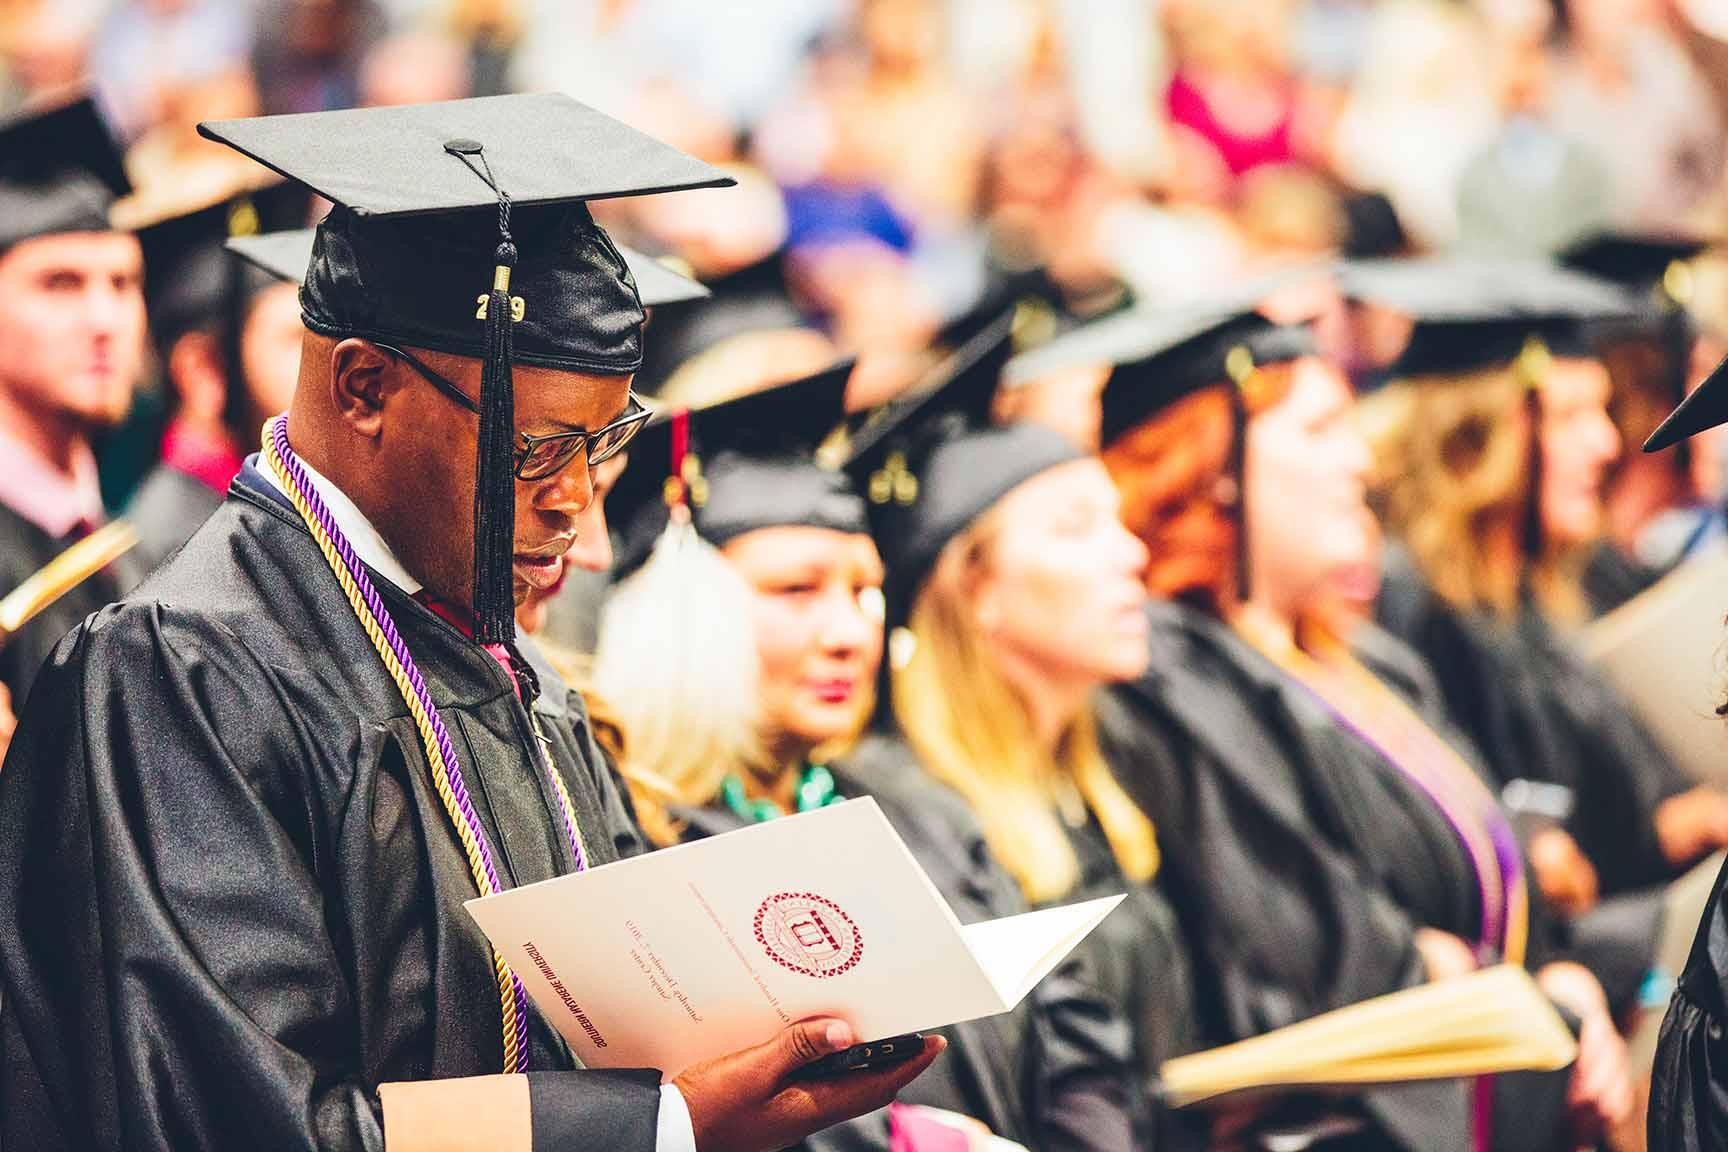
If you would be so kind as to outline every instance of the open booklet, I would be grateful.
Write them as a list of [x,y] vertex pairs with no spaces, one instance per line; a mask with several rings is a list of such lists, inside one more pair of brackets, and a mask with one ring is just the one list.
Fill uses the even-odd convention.
[[878,1039],[1009,1011],[1122,900],[1116,896],[962,926],[871,799],[861,798],[468,902],[467,908],[583,1063],[591,1067],[656,1067],[669,1079],[695,1063],[762,1042],[790,1021],[831,1014],[850,1022],[861,1040]]
[[1635,598],[1585,627],[1578,638],[1586,654],[1627,699],[1669,756],[1698,781],[1728,786],[1728,727],[1716,713],[1727,680],[1724,619],[1728,617],[1728,540],[1711,543]]
[[1524,969],[1504,964],[1451,980],[1434,982],[1351,1005],[1245,1041],[1165,1062],[1160,1074],[1167,1101],[1179,1107],[1210,1103],[1242,1093],[1353,1087],[1520,1071],[1554,1071],[1574,1062],[1578,1050],[1570,1029]]

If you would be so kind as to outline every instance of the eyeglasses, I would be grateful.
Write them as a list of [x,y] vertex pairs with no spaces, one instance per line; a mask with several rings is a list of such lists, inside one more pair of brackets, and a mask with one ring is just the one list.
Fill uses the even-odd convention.
[[[514,477],[523,481],[540,480],[557,474],[585,452],[588,467],[592,468],[618,454],[649,419],[652,414],[632,390],[625,415],[596,431],[581,430],[538,436],[519,433],[514,455]],[[447,397],[470,412],[479,414],[480,408],[459,386],[411,354],[397,347],[373,341],[375,346],[407,363],[413,370]]]

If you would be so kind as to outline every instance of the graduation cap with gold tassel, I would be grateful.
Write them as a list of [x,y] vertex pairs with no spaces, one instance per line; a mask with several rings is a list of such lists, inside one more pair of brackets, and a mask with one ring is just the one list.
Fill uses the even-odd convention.
[[346,110],[200,124],[199,131],[320,192],[336,205],[318,226],[301,295],[303,321],[316,333],[480,359],[472,601],[476,637],[487,644],[514,636],[512,561],[517,437],[514,426],[513,366],[518,363],[590,375],[630,376],[641,365],[642,306],[628,265],[585,206],[587,201],[733,183],[724,173],[559,94],[496,97],[389,108]]

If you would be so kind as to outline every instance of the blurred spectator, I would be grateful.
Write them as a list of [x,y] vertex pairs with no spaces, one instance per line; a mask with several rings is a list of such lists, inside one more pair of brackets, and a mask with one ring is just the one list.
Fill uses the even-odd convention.
[[254,40],[250,6],[233,0],[117,0],[102,25],[91,54],[91,72],[110,123],[123,143],[135,142],[151,128],[168,118],[182,91],[245,71]]
[[1711,92],[1662,18],[1658,0],[1564,0],[1568,43],[1556,54],[1548,116],[1555,129],[1590,149],[1611,173],[1615,221],[1630,227],[1673,228],[1720,186],[1723,168],[1723,123],[1711,99]]
[[459,99],[470,95],[472,59],[469,47],[460,40],[431,31],[418,31],[397,35],[380,41],[365,56],[359,72],[359,95],[361,103],[371,106],[396,105]]
[[1168,85],[1170,61],[1155,5],[1143,0],[1049,0],[1082,142],[1101,164],[1138,184],[1146,185],[1166,179],[1171,161],[1171,133],[1154,96]]
[[1383,0],[1372,13],[1362,60],[1333,133],[1332,162],[1339,176],[1358,187],[1383,192],[1418,242],[1427,247],[1445,247],[1457,237],[1456,187],[1467,163],[1492,137],[1501,118],[1492,76],[1481,65],[1486,29],[1466,8],[1446,0]]
[[102,16],[104,0],[0,0],[0,111],[12,110],[27,103],[57,103],[81,85],[87,70],[87,54]]
[[1112,302],[1122,282],[1108,238],[1114,212],[1127,202],[1138,208],[1142,202],[1129,187],[1111,177],[1084,148],[1070,99],[1055,83],[1047,83],[1003,104],[985,163],[982,202],[992,264],[1009,271],[1040,266],[1063,293],[1071,312],[1085,313]]
[[1595,151],[1553,128],[1548,118],[1552,108],[1554,65],[1548,46],[1553,32],[1553,10],[1537,0],[1479,0],[1478,9],[1489,15],[1489,55],[1507,116],[1496,135],[1468,162],[1458,185],[1459,244],[1472,250],[1499,255],[1536,255],[1554,252],[1581,236],[1607,228],[1612,220],[1613,175]]
[[199,136],[196,128],[200,121],[257,115],[259,98],[250,73],[242,66],[160,86],[152,124],[127,154],[127,169],[135,190],[126,207],[131,219],[159,219],[230,196],[235,188],[257,183],[269,177],[259,166],[231,149]]
[[750,131],[771,109],[782,105],[810,46],[839,24],[848,6],[844,0],[751,0],[746,19],[738,6],[701,0],[521,0],[523,34],[510,62],[512,87],[522,90],[559,90],[638,125],[646,90],[652,85],[677,92],[692,114],[716,121],[732,134]]
[[358,102],[358,71],[367,50],[383,32],[383,17],[373,0],[262,0],[257,26],[270,32],[259,38],[253,60],[264,112],[271,114],[312,111],[352,106]]
[[488,96],[510,92],[509,71],[513,57],[524,36],[524,14],[519,0],[455,0],[447,22],[449,34],[466,46],[467,63],[466,74],[461,86],[465,94]]
[[1300,78],[1292,72],[1289,59],[1292,0],[1171,0],[1168,20],[1177,63],[1165,96],[1167,112],[1175,130],[1178,194],[1189,199],[1215,200],[1230,193],[1239,179],[1260,166],[1300,163],[1317,154],[1322,132]]
[[969,101],[946,67],[944,11],[938,0],[858,0],[857,17],[849,41],[818,56],[786,114],[769,119],[760,133],[759,152],[770,171],[785,184],[837,183],[877,185],[916,228],[943,231],[964,227],[975,211],[983,142]]

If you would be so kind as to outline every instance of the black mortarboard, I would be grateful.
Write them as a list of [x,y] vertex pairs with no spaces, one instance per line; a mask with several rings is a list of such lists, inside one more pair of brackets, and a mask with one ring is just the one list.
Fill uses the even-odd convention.
[[[253,266],[277,280],[299,283],[303,281],[310,263],[316,230],[312,228],[297,228],[230,238],[225,247]],[[640,300],[645,309],[705,298],[709,291],[702,284],[679,273],[660,260],[619,243],[617,247],[635,282]]]
[[1135,309],[1086,324],[1010,364],[1010,379],[1031,380],[1067,366],[1088,363],[1112,366],[1100,397],[1100,444],[1107,447],[1180,400],[1209,388],[1225,387],[1230,404],[1231,432],[1227,466],[1236,483],[1234,514],[1237,527],[1236,577],[1239,594],[1247,594],[1249,577],[1243,477],[1248,413],[1244,392],[1256,369],[1316,354],[1315,338],[1308,324],[1277,324],[1257,312],[1254,305],[1297,277],[1313,276],[1314,269],[1305,268],[1263,279],[1178,310]]
[[1688,262],[1711,246],[1711,241],[1703,237],[1672,234],[1605,232],[1591,235],[1560,252],[1559,260],[1565,266],[1638,290],[1660,288],[1675,302],[1686,303],[1690,293]]
[[607,497],[608,520],[615,539],[615,577],[622,578],[645,562],[666,526],[673,506],[686,507],[697,534],[718,548],[744,533],[768,527],[809,526],[862,534],[869,529],[862,500],[823,448],[843,422],[845,389],[854,364],[850,358],[807,377],[700,408],[661,413],[631,442],[628,465]]
[[0,124],[0,252],[23,240],[61,233],[111,230],[109,212],[116,200],[130,191],[121,154],[93,101],[86,97],[46,111],[26,112]]
[[742,334],[803,327],[806,319],[794,300],[785,272],[785,253],[783,248],[752,264],[706,281],[711,297],[699,304],[655,320],[653,339],[646,341],[643,365],[637,376],[639,393],[657,394],[684,364],[724,342]]
[[305,223],[310,197],[306,189],[290,182],[281,182],[271,187],[240,193],[201,208],[143,226],[137,230],[144,256],[144,290],[153,334],[164,353],[181,333],[221,323],[230,308],[242,309],[251,296],[274,281],[249,269],[237,271],[235,259],[223,250],[232,238],[248,237],[264,228],[287,228]]
[[1030,422],[999,425],[991,423],[993,401],[1011,350],[1012,313],[977,333],[937,368],[930,383],[888,403],[858,429],[846,468],[869,502],[872,528],[887,571],[885,590],[890,624],[903,624],[915,597],[943,549],[1013,489],[1048,469],[1083,457],[1081,450],[1054,429]]
[[1539,556],[1546,546],[1539,498],[1543,457],[1540,444],[1540,387],[1548,356],[1588,358],[1596,354],[1598,325],[1637,313],[1638,299],[1612,282],[1547,261],[1458,259],[1429,260],[1365,262],[1347,267],[1343,275],[1346,295],[1401,312],[1414,322],[1410,340],[1387,374],[1393,379],[1440,381],[1485,371],[1515,368],[1522,379],[1529,418],[1525,490],[1520,545],[1526,557]]
[[515,362],[579,372],[619,375],[634,373],[641,363],[642,306],[623,258],[586,208],[587,200],[729,184],[727,175],[560,94],[491,97],[411,106],[333,111],[200,124],[199,130],[322,194],[336,205],[317,228],[311,263],[300,293],[306,327],[329,337],[359,337],[479,358],[482,362],[475,523],[474,631],[482,642],[505,641],[514,635],[511,564],[514,531],[512,366]]
[[1634,294],[1639,304],[1633,315],[1595,326],[1595,337],[1604,348],[1628,340],[1654,344],[1662,354],[1661,377],[1651,383],[1662,390],[1659,400],[1678,407],[1686,397],[1698,329],[1688,308],[1695,291],[1691,261],[1712,245],[1705,237],[1673,234],[1607,232],[1588,237],[1565,250],[1559,257],[1564,264],[1618,283]]
[[1347,265],[1341,274],[1346,296],[1401,312],[1414,322],[1409,342],[1387,373],[1392,379],[1460,375],[1514,364],[1534,340],[1555,356],[1589,357],[1595,353],[1595,325],[1614,318],[1631,316],[1637,309],[1637,299],[1610,281],[1544,261],[1502,261],[1440,258],[1404,261],[1368,261]]

